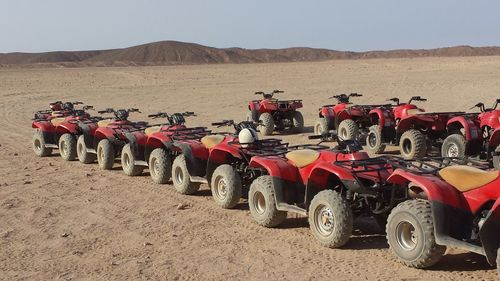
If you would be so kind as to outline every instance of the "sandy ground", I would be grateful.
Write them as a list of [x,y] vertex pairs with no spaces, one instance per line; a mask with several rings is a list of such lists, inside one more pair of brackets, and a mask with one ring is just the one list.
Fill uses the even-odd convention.
[[[246,113],[247,104],[256,90],[282,89],[287,91],[282,98],[302,98],[306,104],[302,111],[309,131],[317,118],[317,107],[331,102],[326,97],[339,93],[357,91],[366,95],[359,102],[380,102],[395,95],[405,100],[414,94],[429,98],[425,106],[428,110],[464,110],[480,101],[491,104],[498,95],[500,87],[500,57],[473,57],[469,58],[444,58],[343,61],[307,63],[110,68],[50,69],[0,69],[0,280],[133,280],[142,279],[165,280],[220,280],[225,279],[278,280],[497,280],[496,271],[490,268],[483,257],[451,249],[440,263],[430,270],[416,270],[405,267],[396,262],[390,254],[384,237],[369,219],[358,221],[353,239],[342,249],[324,249],[311,237],[306,219],[291,216],[282,228],[265,229],[253,223],[245,203],[235,210],[221,210],[213,203],[207,185],[194,196],[185,196],[175,193],[171,185],[159,186],[152,183],[147,175],[132,178],[125,176],[118,166],[114,171],[99,171],[97,165],[84,165],[78,162],[64,162],[59,156],[36,158],[30,148],[32,132],[30,124],[33,112],[54,100],[81,100],[100,108],[140,107],[144,113],[132,117],[136,119],[145,118],[145,114],[161,110],[170,112],[192,110],[200,115],[188,121],[193,125],[200,125],[226,118],[243,119]],[[288,141],[296,144],[306,142],[305,135],[285,136]],[[188,209],[176,210],[179,203],[188,204]]]

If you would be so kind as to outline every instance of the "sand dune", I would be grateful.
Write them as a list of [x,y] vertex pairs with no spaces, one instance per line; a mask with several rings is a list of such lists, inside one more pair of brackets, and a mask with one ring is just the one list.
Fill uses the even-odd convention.
[[232,48],[214,48],[192,43],[188,43],[173,41],[163,41],[120,49],[88,51],[64,51],[40,53],[14,53],[0,54],[0,65],[9,66],[16,65],[31,66],[39,64],[46,66],[72,67],[93,66],[119,66],[142,65],[165,65],[198,64],[243,63],[261,63],[334,60],[345,59],[398,58],[433,57],[491,56],[500,54],[500,47],[481,47],[461,46],[433,49],[354,52],[300,47],[280,49],[254,49]]

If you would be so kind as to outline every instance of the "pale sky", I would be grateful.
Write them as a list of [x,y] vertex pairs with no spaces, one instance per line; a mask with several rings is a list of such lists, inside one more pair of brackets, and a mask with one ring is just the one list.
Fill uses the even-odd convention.
[[0,52],[34,52],[64,50],[84,50],[120,48],[157,41],[170,40],[190,42],[216,47],[279,48],[299,46],[358,51],[381,49],[416,48],[432,48],[459,45],[485,46],[500,45],[500,0],[417,0],[413,1],[399,0],[351,0],[339,1],[253,0],[249,1],[227,0],[180,0],[176,1],[144,0],[0,0]]

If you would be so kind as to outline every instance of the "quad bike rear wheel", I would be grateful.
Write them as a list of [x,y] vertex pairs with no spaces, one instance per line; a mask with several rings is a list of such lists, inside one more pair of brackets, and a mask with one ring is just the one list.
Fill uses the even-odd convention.
[[402,134],[400,141],[400,152],[404,159],[409,160],[425,157],[427,150],[427,146],[426,137],[423,133],[418,130],[414,129],[410,129]]
[[101,169],[108,170],[112,169],[116,156],[114,147],[112,143],[107,139],[103,139],[98,143],[97,150],[97,158],[98,164]]
[[273,116],[269,113],[262,113],[259,118],[260,123],[259,128],[261,134],[265,136],[270,135],[273,133],[275,126]]
[[328,120],[326,118],[322,117],[315,123],[314,128],[314,135],[321,135],[325,134],[329,132],[328,124]]
[[232,166],[227,164],[223,164],[216,168],[212,176],[211,181],[211,186],[212,196],[215,202],[221,207],[225,209],[229,209],[233,208],[238,204],[240,199],[242,195],[242,185],[240,177],[236,170]]
[[437,263],[445,253],[446,247],[437,244],[435,240],[433,219],[431,206],[428,200],[417,199],[402,202],[392,210],[388,218],[388,222],[386,227],[387,239],[391,251],[397,257],[399,261],[407,266],[417,268],[427,268]]
[[75,137],[72,134],[66,133],[60,137],[59,142],[59,151],[61,158],[67,161],[72,161],[76,159],[77,155],[76,141]]
[[80,162],[86,164],[90,164],[96,161],[97,156],[96,154],[87,152],[87,148],[85,142],[84,135],[80,135],[78,138],[77,143],[77,156]]
[[250,121],[257,122],[259,121],[259,112],[255,110],[249,110],[247,113],[246,121]]
[[493,165],[496,170],[500,170],[500,150],[500,145],[498,146],[497,146],[495,150],[495,154],[499,154],[499,155],[494,155],[492,158]]
[[282,223],[286,218],[288,212],[277,210],[274,187],[271,176],[263,175],[254,180],[250,187],[248,198],[250,212],[253,218],[256,222],[258,224],[265,227],[276,227]]
[[353,230],[353,217],[351,209],[347,201],[338,192],[331,190],[323,190],[314,196],[309,207],[308,218],[311,231],[320,244],[323,246],[331,248],[339,248],[346,244],[350,238]]
[[45,157],[51,155],[52,152],[52,148],[47,148],[45,145],[45,140],[42,132],[38,130],[37,130],[34,135],[32,139],[32,147],[36,155],[40,157]]
[[292,130],[291,131],[295,133],[300,133],[303,131],[304,127],[304,121],[302,113],[298,111],[294,111],[292,116],[293,126]]
[[465,137],[461,134],[452,134],[445,138],[445,139],[442,145],[441,150],[441,156],[444,157],[452,157],[461,158],[465,157],[466,147],[466,141]]
[[170,179],[172,172],[172,162],[170,157],[167,151],[163,148],[157,148],[152,151],[150,155],[148,164],[150,175],[154,183],[159,184],[163,184],[167,183]]
[[384,152],[386,146],[383,142],[382,133],[382,131],[379,125],[373,125],[369,127],[369,131],[366,138],[366,143],[368,152],[375,154],[379,154]]
[[338,136],[343,140],[357,140],[359,131],[359,128],[355,121],[351,119],[348,119],[341,121],[338,127]]
[[143,166],[135,165],[135,158],[130,142],[123,147],[121,154],[121,162],[122,168],[125,174],[129,176],[136,176],[142,174],[144,168]]
[[190,179],[190,175],[187,166],[186,160],[184,155],[178,155],[174,160],[172,166],[172,179],[174,187],[180,194],[190,195],[195,193],[199,190],[201,183],[193,182]]

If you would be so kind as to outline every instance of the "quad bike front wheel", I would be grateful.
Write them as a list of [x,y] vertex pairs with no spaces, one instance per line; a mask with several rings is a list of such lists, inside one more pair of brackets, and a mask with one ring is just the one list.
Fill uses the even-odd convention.
[[467,145],[465,137],[461,134],[452,134],[445,138],[445,139],[442,145],[441,150],[441,156],[444,157],[451,157],[462,158],[465,156],[466,150],[466,145]]
[[427,141],[426,137],[423,133],[418,130],[414,129],[410,129],[402,134],[399,145],[400,147],[400,152],[404,159],[411,160],[424,157],[427,152]]
[[227,164],[223,164],[216,168],[212,176],[210,185],[213,199],[219,206],[225,209],[229,209],[234,208],[238,204],[240,199],[242,195],[242,185],[240,177],[236,170],[232,166]]
[[67,161],[72,161],[76,159],[77,155],[77,146],[75,137],[72,134],[66,133],[60,137],[59,142],[59,151],[61,158]]
[[269,113],[262,113],[259,118],[260,123],[259,128],[261,134],[265,136],[270,135],[273,133],[275,126],[273,116]]
[[351,119],[348,119],[341,121],[338,127],[338,136],[343,140],[357,140],[358,138],[359,128],[355,121]]
[[278,210],[277,208],[274,187],[271,176],[263,175],[254,180],[250,187],[248,198],[250,212],[256,223],[262,226],[271,228],[279,226],[286,218],[287,212]]
[[347,201],[338,192],[331,190],[324,190],[314,196],[309,207],[308,218],[311,231],[320,244],[323,246],[331,248],[339,248],[346,244],[350,238],[353,230],[353,217],[351,209]]
[[121,161],[122,169],[126,175],[131,176],[136,176],[142,174],[144,168],[143,166],[135,165],[135,157],[131,147],[130,142],[123,147],[121,154]]
[[314,128],[314,135],[321,135],[325,134],[329,132],[328,123],[327,119],[323,117],[322,117],[315,123]]
[[77,149],[77,156],[80,162],[86,164],[90,164],[96,161],[97,156],[96,154],[87,152],[87,148],[85,142],[84,135],[81,135],[78,137],[76,151]]
[[116,156],[114,147],[112,143],[107,139],[103,139],[98,143],[97,150],[97,158],[98,164],[101,169],[108,170],[112,169],[114,163],[115,157]]
[[303,131],[304,127],[304,119],[302,113],[298,111],[294,111],[292,116],[293,126],[292,130],[291,131],[295,133],[300,133]]
[[386,146],[383,142],[382,131],[379,125],[373,125],[369,127],[369,131],[366,138],[367,151],[373,154],[379,154],[384,152]]
[[172,162],[170,157],[167,151],[163,148],[157,148],[152,151],[150,155],[148,164],[150,175],[154,183],[159,184],[166,184],[170,180],[172,172]]
[[34,135],[32,139],[32,147],[36,155],[40,157],[45,157],[51,155],[52,152],[52,148],[47,148],[45,145],[45,140],[42,132],[38,130],[37,130]]
[[201,183],[193,182],[191,181],[189,172],[187,166],[186,160],[184,155],[178,155],[174,160],[172,166],[172,179],[174,187],[180,194],[190,195],[195,193],[199,190]]
[[446,247],[437,244],[435,240],[433,219],[431,206],[428,201],[420,199],[415,199],[406,201],[400,204],[392,210],[388,218],[388,222],[386,227],[387,239],[391,252],[397,257],[399,261],[407,266],[417,268],[424,268],[429,267],[437,263],[445,253]]

